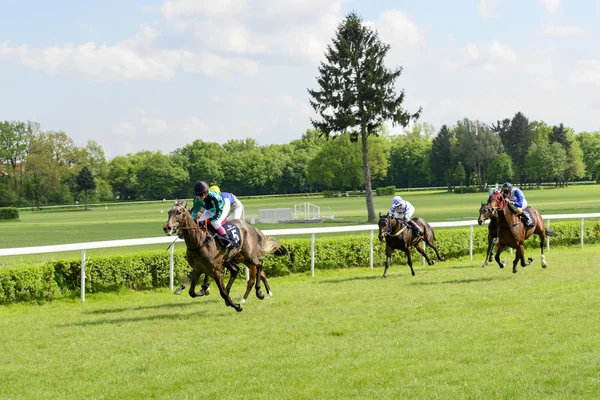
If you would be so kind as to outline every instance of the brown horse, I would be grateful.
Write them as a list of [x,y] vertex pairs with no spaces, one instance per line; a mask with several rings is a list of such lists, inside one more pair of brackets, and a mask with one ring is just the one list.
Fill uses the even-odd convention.
[[[486,256],[484,263],[481,268],[487,267],[488,263],[493,260],[493,251],[494,247],[497,243],[498,239],[498,221],[497,212],[491,209],[489,205],[490,200],[488,197],[488,202],[482,202],[479,211],[478,224],[482,225],[485,220],[489,219],[490,221],[488,225],[488,244]],[[496,193],[491,196],[495,196],[499,199],[502,195],[500,193]]]
[[[163,229],[167,235],[172,235],[181,230],[187,249],[186,258],[193,271],[191,275],[190,296],[196,297],[195,287],[202,272],[214,280],[227,306],[232,306],[237,312],[242,311],[242,306],[231,299],[229,292],[239,269],[236,262],[244,263],[250,269],[250,275],[245,296],[245,299],[255,283],[256,295],[261,300],[265,297],[261,291],[260,282],[263,277],[267,291],[271,293],[263,269],[263,260],[265,255],[272,252],[277,255],[287,255],[287,249],[275,240],[271,238],[267,238],[262,232],[241,220],[234,220],[230,221],[239,231],[240,247],[233,249],[227,248],[216,239],[215,235],[209,232],[206,224],[196,224],[186,206],[186,202],[175,202],[168,214],[168,218],[164,225]],[[229,264],[231,275],[227,286],[224,285],[223,272],[224,266]]]
[[526,229],[524,224],[520,217],[515,212],[510,209],[515,207],[509,201],[501,196],[491,196],[489,200],[489,207],[498,214],[498,243],[495,258],[500,268],[504,268],[505,262],[500,262],[500,254],[505,247],[515,248],[516,252],[515,258],[513,261],[513,273],[518,272],[517,265],[520,259],[522,267],[529,266],[534,259],[530,257],[525,261],[524,242],[533,234],[538,235],[540,239],[541,259],[542,268],[547,268],[544,252],[544,246],[546,237],[556,235],[552,231],[545,227],[544,222],[539,212],[533,207],[525,207],[532,217],[535,223],[533,227]]
[[390,265],[393,250],[397,249],[403,251],[406,255],[408,264],[411,270],[411,273],[414,277],[415,273],[412,264],[411,251],[411,247],[415,247],[420,254],[424,257],[429,265],[433,265],[436,261],[430,259],[425,251],[420,244],[422,240],[430,247],[434,250],[438,260],[443,261],[444,259],[439,253],[435,241],[435,234],[428,222],[421,218],[416,217],[411,219],[419,225],[424,236],[416,236],[413,232],[402,220],[379,214],[379,223],[378,221],[379,232],[378,236],[380,241],[386,240],[386,264],[382,278],[386,278],[388,269]]

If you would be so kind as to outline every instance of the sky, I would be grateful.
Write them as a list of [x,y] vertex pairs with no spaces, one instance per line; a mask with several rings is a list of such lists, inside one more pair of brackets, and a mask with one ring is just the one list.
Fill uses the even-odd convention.
[[[391,67],[404,67],[395,87],[406,92],[404,107],[412,113],[423,106],[421,121],[439,128],[465,118],[492,123],[521,111],[531,120],[540,120],[553,125],[563,123],[578,132],[599,130],[600,88],[600,39],[600,0],[457,0],[451,1],[325,0],[0,0],[0,120],[37,121],[43,130],[64,131],[80,147],[93,139],[104,148],[107,159],[144,150],[169,152],[197,140],[223,143],[232,139],[255,138],[260,145],[290,143],[312,127],[309,119],[316,117],[309,103],[308,89],[317,89],[318,67],[338,25],[349,12],[356,12],[392,47],[385,62]],[[400,133],[398,126],[390,131]]]

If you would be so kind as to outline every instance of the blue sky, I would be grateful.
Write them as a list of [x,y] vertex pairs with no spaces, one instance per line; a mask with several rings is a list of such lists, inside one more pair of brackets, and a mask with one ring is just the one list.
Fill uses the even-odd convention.
[[490,123],[522,111],[528,118],[554,124],[562,123],[579,131],[600,130],[596,113],[600,106],[600,29],[595,19],[600,13],[600,1],[520,0],[395,1],[333,0],[192,0],[64,1],[0,0],[0,120],[33,120],[40,123],[43,130],[63,130],[81,147],[90,139],[102,145],[108,158],[142,150],[171,151],[197,139],[222,143],[230,139],[255,138],[260,144],[289,143],[311,127],[307,88],[316,88],[317,66],[340,21],[348,11],[357,11],[391,46],[387,64],[405,68],[396,86],[406,91],[405,107],[411,112],[421,106],[425,109],[421,120],[438,128],[466,117]]

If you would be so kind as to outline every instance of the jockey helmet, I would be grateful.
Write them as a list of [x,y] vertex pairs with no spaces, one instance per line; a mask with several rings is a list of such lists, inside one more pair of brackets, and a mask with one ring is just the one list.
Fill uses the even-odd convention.
[[214,191],[220,194],[221,192],[219,187],[215,185],[212,186],[211,185],[209,189]]
[[507,192],[512,191],[513,187],[513,185],[509,182],[505,182],[502,187],[501,190],[503,192]]
[[208,192],[209,188],[207,183],[203,181],[197,181],[194,185],[193,190],[195,195],[198,196],[202,195],[207,192]]
[[399,196],[395,196],[392,200],[392,207],[394,207],[395,208],[400,206],[402,202],[402,198]]
[[496,193],[498,193],[498,190],[495,188],[491,188],[489,191],[489,196],[491,196]]

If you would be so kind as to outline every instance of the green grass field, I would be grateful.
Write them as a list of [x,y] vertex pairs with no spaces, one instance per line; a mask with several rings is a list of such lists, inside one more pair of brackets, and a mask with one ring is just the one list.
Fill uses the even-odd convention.
[[[50,210],[39,212],[21,211],[20,221],[0,221],[0,248],[23,247],[162,236],[162,226],[172,202],[161,202],[148,204],[114,205],[93,208],[87,212],[82,210]],[[367,215],[364,197],[341,198],[301,197],[297,198],[280,198],[244,199],[247,220],[252,216],[258,216],[258,210],[266,208],[290,208],[307,201],[320,207],[323,215],[334,215],[335,220],[316,224],[256,224],[261,229],[275,229],[299,227],[341,225],[353,225],[366,223]],[[476,219],[481,201],[487,200],[486,194],[457,194],[442,192],[408,192],[401,195],[414,204],[417,210],[415,215],[420,216],[432,222]],[[532,190],[525,192],[529,202],[543,214],[600,212],[600,184],[557,189]],[[78,252],[6,257],[0,257],[0,265],[11,265],[80,256]],[[142,251],[150,249],[164,249],[164,245],[92,250],[88,252],[88,256]],[[388,212],[392,196],[380,197],[374,197],[376,212]]]
[[[226,307],[216,293],[197,299],[173,295],[164,290],[136,293],[90,294],[84,303],[66,299],[40,305],[14,304],[0,308],[0,398],[30,399],[135,398],[319,399],[378,398],[411,399],[597,399],[600,392],[600,291],[599,246],[551,250],[547,255],[549,268],[543,271],[538,261],[516,274],[494,267],[482,269],[478,261],[458,260],[423,267],[417,264],[414,278],[406,266],[392,266],[387,280],[380,280],[382,268],[317,271],[315,278],[300,274],[270,280],[275,297],[261,301],[252,296],[241,314]],[[237,281],[231,292],[238,299],[243,292],[243,282]]]

